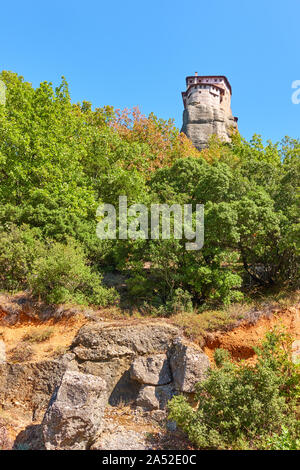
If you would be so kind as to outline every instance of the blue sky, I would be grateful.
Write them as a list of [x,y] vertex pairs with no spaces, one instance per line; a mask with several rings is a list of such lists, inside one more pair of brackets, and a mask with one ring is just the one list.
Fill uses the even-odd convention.
[[0,5],[0,70],[11,70],[22,75],[35,86],[46,79],[58,85],[61,75],[65,76],[70,85],[71,97],[74,102],[88,100],[95,106],[112,105],[118,108],[138,106],[144,114],[152,112],[163,118],[174,118],[177,126],[181,126],[183,106],[180,93],[185,88],[185,76],[198,71],[199,75],[219,74],[228,76],[233,89],[232,106],[234,115],[239,116],[239,130],[248,139],[255,133],[261,134],[264,139],[280,140],[285,134],[299,139],[300,105],[291,104],[292,82],[300,79],[300,38],[299,34],[300,0],[287,0],[283,2],[267,0],[216,0],[212,1],[192,0],[185,2],[176,0],[128,1],[107,1],[97,0],[51,2],[11,0]]

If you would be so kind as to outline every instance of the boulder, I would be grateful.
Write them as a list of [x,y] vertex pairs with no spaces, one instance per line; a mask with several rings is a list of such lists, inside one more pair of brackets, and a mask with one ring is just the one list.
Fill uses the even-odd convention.
[[6,363],[6,349],[4,341],[0,339],[0,363]]
[[[117,395],[122,396],[122,400],[126,402],[135,401],[139,388],[139,383],[135,380],[131,379],[129,371],[132,363],[138,356],[149,356],[159,354],[165,355],[172,346],[174,338],[178,336],[179,332],[178,328],[161,322],[130,324],[109,325],[103,323],[90,323],[83,326],[77,334],[72,344],[71,349],[75,355],[81,372],[91,374],[102,377],[106,381],[108,390],[112,394],[108,401],[112,404],[118,401]],[[132,394],[129,388],[134,391]]]
[[135,356],[166,352],[172,343],[172,341],[178,334],[178,328],[169,325],[156,323],[148,325],[142,323],[134,325],[107,326],[107,325],[92,323],[82,326],[75,338],[71,347],[72,350],[80,361],[105,361],[112,358],[129,357],[133,358]]
[[173,385],[169,384],[167,385],[157,386],[153,386],[145,385],[141,387],[139,394],[136,401],[137,406],[143,407],[148,410],[155,410],[159,409],[162,410],[166,408],[168,402],[173,396],[176,392],[175,391]]
[[66,369],[66,365],[62,363],[59,358],[54,360],[45,360],[37,362],[12,363],[0,364],[0,402],[5,409],[15,408],[19,406],[23,409],[25,407],[31,410],[34,414],[36,419],[42,419],[52,394],[56,387],[60,383]]
[[191,393],[195,392],[195,387],[196,383],[203,381],[206,377],[210,364],[208,356],[199,348],[193,345],[186,343],[180,339],[175,342],[173,352],[170,358],[170,363],[175,389],[181,392]]
[[42,423],[42,429],[46,450],[64,450],[68,449],[77,450],[82,450],[87,449],[101,428],[103,414],[107,401],[107,393],[105,381],[99,377],[75,371],[69,370],[65,372],[60,385],[51,398],[50,402]]
[[132,361],[128,358],[124,357],[118,358],[113,358],[107,361],[84,361],[78,364],[79,371],[83,373],[95,375],[100,377],[106,381],[108,391],[112,392],[112,391],[121,378],[126,372],[130,367]]
[[171,382],[172,380],[171,372],[168,359],[166,354],[155,354],[157,355],[143,356],[137,357],[133,362],[131,366],[130,371],[131,378],[143,384],[154,385],[165,385]]

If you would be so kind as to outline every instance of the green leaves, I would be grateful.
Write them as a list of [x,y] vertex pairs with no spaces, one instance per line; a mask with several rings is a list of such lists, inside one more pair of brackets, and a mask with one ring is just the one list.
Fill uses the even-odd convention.
[[[295,403],[299,395],[299,382],[300,378],[295,366],[291,361],[291,339],[283,332],[275,330],[268,334],[261,347],[257,349],[259,359],[255,365],[249,366],[245,362],[235,363],[231,361],[228,352],[220,349],[215,350],[215,359],[217,367],[210,370],[208,378],[197,385],[196,398],[198,404],[195,410],[182,395],[174,398],[168,404],[170,412],[169,419],[174,420],[182,430],[186,432],[193,443],[200,448],[234,449],[257,448],[266,448],[273,449],[276,444],[293,448],[299,445],[299,428],[297,424]],[[290,429],[288,434],[283,430]]]
[[[16,228],[26,224],[28,229],[38,230],[40,239],[47,244],[53,241],[66,244],[70,236],[80,244],[93,268],[99,272],[106,268],[121,270],[132,279],[128,283],[133,300],[137,294],[146,301],[171,305],[177,289],[188,293],[195,304],[226,303],[241,298],[241,292],[254,283],[259,283],[264,287],[285,282],[295,286],[299,281],[299,210],[300,150],[299,141],[285,138],[281,145],[268,142],[265,146],[258,135],[248,143],[239,134],[234,135],[230,145],[212,139],[210,148],[200,153],[192,145],[174,126],[173,122],[160,119],[152,114],[147,118],[136,109],[121,112],[108,106],[94,111],[90,102],[72,104],[65,78],[55,90],[51,83],[43,82],[35,89],[16,74],[2,71],[1,78],[6,84],[6,106],[0,106],[0,223],[4,226],[10,223]],[[96,209],[101,202],[117,205],[119,195],[127,195],[128,204],[143,203],[149,208],[154,203],[205,205],[205,223],[204,246],[199,252],[187,252],[181,240],[142,241],[102,241],[96,238]],[[16,285],[24,286],[26,269],[16,281]],[[3,234],[3,245],[12,236],[7,228]],[[9,247],[7,257],[13,256]]]
[[117,295],[114,289],[106,289],[101,283],[102,277],[99,273],[93,272],[87,263],[83,249],[70,238],[67,244],[54,243],[47,251],[43,257],[36,258],[33,264],[31,273],[28,278],[32,293],[48,303],[66,303],[93,304],[103,306],[117,301]]

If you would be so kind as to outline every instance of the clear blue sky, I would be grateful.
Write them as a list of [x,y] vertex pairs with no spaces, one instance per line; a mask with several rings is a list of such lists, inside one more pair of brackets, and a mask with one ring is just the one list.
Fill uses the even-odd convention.
[[0,70],[11,70],[22,75],[35,86],[45,80],[58,84],[62,74],[70,84],[71,97],[74,102],[88,100],[95,106],[112,105],[118,108],[138,106],[145,115],[152,111],[161,118],[174,118],[177,126],[181,127],[182,111],[181,91],[185,88],[185,76],[193,73],[226,75],[230,80],[233,90],[232,107],[234,115],[238,116],[240,132],[248,139],[255,133],[262,134],[264,139],[280,140],[285,134],[299,139],[300,105],[291,104],[292,82],[300,78],[300,4],[299,0],[226,0],[191,0],[187,2],[172,0],[133,1],[67,0],[46,2],[36,1],[12,1],[0,4]]

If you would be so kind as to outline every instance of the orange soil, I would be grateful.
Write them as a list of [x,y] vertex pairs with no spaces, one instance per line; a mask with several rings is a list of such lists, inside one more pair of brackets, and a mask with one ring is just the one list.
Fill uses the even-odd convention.
[[5,342],[8,360],[10,360],[10,353],[16,346],[20,344],[25,336],[50,331],[51,335],[45,341],[39,342],[28,342],[32,348],[33,354],[33,361],[38,361],[45,360],[60,354],[66,351],[70,345],[77,332],[87,320],[81,314],[70,318],[57,320],[51,319],[43,322],[27,317],[24,315],[17,324],[10,326],[0,326],[0,337]]
[[[33,352],[33,356],[29,361],[39,361],[49,359],[64,352],[71,344],[79,329],[88,321],[82,314],[78,314],[71,317],[58,319],[50,319],[46,321],[41,321],[37,317],[31,318],[24,313],[20,315],[18,323],[12,326],[8,325],[0,324],[0,338],[4,340],[6,346],[7,358],[10,362],[10,352],[23,341],[25,336],[38,333],[42,333],[50,330],[51,334],[48,339],[42,342],[29,342]],[[285,326],[294,339],[299,341],[297,343],[299,346],[300,334],[300,306],[296,306],[284,309],[270,315],[265,315],[260,317],[255,324],[244,322],[232,330],[227,332],[219,331],[207,335],[204,351],[212,360],[215,348],[222,348],[228,350],[234,359],[249,359],[255,356],[253,346],[257,346],[264,337],[267,331],[269,331],[276,325],[281,325]],[[106,324],[113,325],[143,323],[147,323],[149,319],[134,318],[114,319],[112,314],[109,320],[109,311],[106,316],[105,309],[101,309],[98,313],[98,320]],[[0,321],[5,314],[0,309]],[[163,319],[151,319],[151,322],[155,321],[159,322]]]
[[216,348],[222,348],[229,351],[234,359],[247,359],[254,358],[255,354],[252,346],[257,346],[264,337],[266,333],[272,329],[276,325],[285,327],[292,336],[295,341],[300,339],[300,307],[292,307],[274,314],[268,317],[262,317],[254,324],[243,323],[238,327],[231,331],[227,332],[218,332],[209,336],[203,349],[206,354],[213,360],[213,353]]

